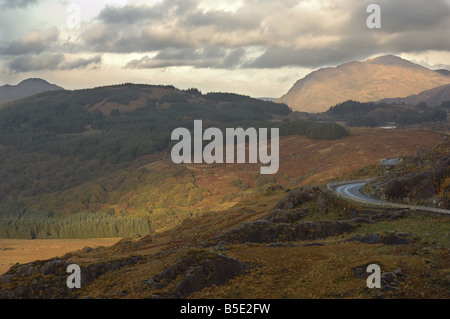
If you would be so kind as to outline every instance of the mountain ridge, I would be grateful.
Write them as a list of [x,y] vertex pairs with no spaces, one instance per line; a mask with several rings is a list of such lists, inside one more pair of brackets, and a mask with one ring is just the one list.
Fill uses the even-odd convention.
[[48,91],[61,90],[65,89],[55,84],[52,84],[45,80],[40,78],[28,78],[15,85],[5,84],[7,85],[0,86],[0,104],[27,97],[36,94],[42,93]]
[[391,98],[383,99],[376,102],[378,103],[383,103],[408,104],[415,105],[422,102],[426,103],[428,106],[433,107],[439,106],[443,102],[450,101],[450,84],[439,86],[438,87],[423,91],[418,94],[411,95],[406,97],[395,98]]
[[395,98],[418,94],[426,90],[450,83],[450,77],[443,72],[438,72],[393,55],[386,55],[364,61],[352,61],[333,67],[322,68],[314,71],[297,81],[288,92],[277,100],[277,102],[285,103],[295,111],[318,113],[326,111],[330,106],[338,104],[348,100],[355,100],[363,102],[377,101],[386,98]]

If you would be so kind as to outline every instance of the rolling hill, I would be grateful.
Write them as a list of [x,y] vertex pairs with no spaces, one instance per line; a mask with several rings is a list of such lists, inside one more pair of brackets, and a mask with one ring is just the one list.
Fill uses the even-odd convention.
[[450,83],[450,77],[443,71],[437,72],[421,66],[393,55],[388,55],[360,62],[349,62],[335,67],[323,68],[313,72],[295,83],[288,93],[276,101],[286,104],[295,111],[318,113],[326,111],[331,106],[350,100],[362,102],[377,101],[381,99],[403,97],[415,94]]
[[[30,298],[131,299],[148,299],[189,298],[448,298],[448,217],[403,210],[368,207],[336,197],[327,191],[326,186],[331,180],[350,180],[389,176],[393,169],[379,162],[382,158],[403,157],[405,163],[416,163],[410,156],[419,152],[428,152],[422,167],[436,173],[442,166],[432,168],[437,154],[448,154],[449,146],[442,131],[419,129],[343,128],[336,124],[291,120],[292,111],[285,105],[227,93],[200,93],[197,89],[179,90],[173,87],[126,84],[87,90],[47,92],[6,104],[0,111],[0,238],[59,238],[124,237],[112,247],[88,247],[51,258],[20,264],[13,261],[9,270],[0,277],[0,299]],[[280,127],[280,170],[271,177],[259,174],[260,164],[176,164],[171,161],[169,134],[174,127],[192,127],[192,120],[202,118],[206,126],[229,127],[265,125]],[[385,279],[381,290],[367,290],[365,269],[373,262],[381,267]],[[81,273],[81,289],[67,289],[67,267],[72,264],[80,265]],[[399,166],[398,176],[403,176],[416,168]],[[169,306],[167,314],[175,318],[180,310]],[[11,254],[15,246],[6,246],[5,251]],[[439,194],[446,196],[448,182]]]
[[[347,131],[338,124],[301,121],[289,121],[290,110],[286,105],[229,93],[202,93],[195,89],[179,90],[171,86],[125,84],[84,90],[47,92],[4,104],[0,112],[0,238],[42,238],[115,237],[130,234],[143,234],[173,225],[210,207],[208,200],[214,205],[228,202],[232,197],[210,201],[210,190],[197,186],[194,174],[180,166],[170,164],[170,149],[176,142],[171,140],[171,132],[178,127],[193,129],[194,120],[202,118],[204,127],[217,127],[223,129],[229,127],[279,127],[281,136],[300,135],[313,139],[338,139],[348,135]],[[153,168],[163,166],[162,172]],[[159,165],[161,158],[167,159]],[[10,228],[12,219],[15,226]]]
[[36,78],[31,78],[23,81],[16,85],[5,85],[0,87],[0,104],[11,101],[27,97],[36,94],[48,91],[65,90],[61,87],[50,83],[42,79]]
[[426,103],[428,106],[433,107],[440,106],[443,102],[450,101],[450,84],[445,85],[441,86],[428,90],[424,91],[418,94],[411,95],[407,97],[399,98],[389,98],[378,101],[378,103],[386,103],[405,104],[416,105],[422,102]]

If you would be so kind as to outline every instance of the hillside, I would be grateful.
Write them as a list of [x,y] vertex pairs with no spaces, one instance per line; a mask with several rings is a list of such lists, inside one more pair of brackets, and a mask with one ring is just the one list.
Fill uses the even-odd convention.
[[382,99],[376,103],[386,103],[405,104],[416,105],[422,102],[427,104],[428,106],[433,107],[440,106],[444,102],[450,102],[450,84],[448,84],[424,91],[418,94],[411,95],[407,97],[401,98],[392,98]]
[[31,78],[23,81],[16,85],[8,85],[0,86],[0,104],[34,95],[40,93],[48,91],[63,90],[63,88],[58,86],[54,84],[51,84],[46,81],[42,79],[35,78]]
[[[448,154],[445,132],[424,127],[391,130],[355,127],[346,128],[334,123],[293,120],[291,110],[285,105],[229,93],[202,93],[195,89],[179,90],[171,86],[125,84],[85,90],[48,92],[5,104],[0,113],[0,238],[56,239],[65,238],[122,237],[121,241],[110,247],[86,247],[49,259],[37,257],[37,261],[20,264],[10,260],[3,261],[13,266],[0,277],[0,299],[17,298],[45,299],[50,298],[136,298],[140,299],[203,298],[448,298],[448,241],[449,217],[402,210],[367,207],[335,197],[324,187],[331,181],[384,176],[385,167],[380,168],[380,159],[424,154],[425,163],[416,165],[425,171],[439,154]],[[203,118],[204,127],[280,127],[280,169],[275,175],[260,175],[260,164],[174,164],[170,157],[170,131],[178,126],[192,129],[193,119]],[[372,263],[380,265],[386,279],[381,290],[369,290],[366,285],[366,266]],[[82,289],[69,290],[66,284],[68,264],[80,265],[82,273]],[[443,190],[430,197],[430,205],[440,204],[448,189],[442,183]],[[398,168],[404,176],[416,168],[402,167]],[[10,257],[13,246],[6,246],[5,251]]]
[[[281,136],[300,135],[312,139],[336,140],[349,134],[342,126],[332,123],[319,123],[287,120],[291,110],[285,105],[228,93],[200,93],[196,88],[183,91],[170,86],[126,84],[85,90],[48,92],[5,104],[0,110],[0,238],[58,238],[139,236],[177,224],[187,217],[198,215],[213,207],[227,205],[233,198],[233,194],[222,194],[223,199],[210,200],[216,189],[199,187],[194,172],[179,165],[171,165],[170,151],[175,142],[171,141],[171,131],[182,126],[192,130],[194,119],[202,119],[204,127],[279,127]],[[154,170],[161,165],[162,170]]]
[[448,140],[431,150],[424,150],[412,156],[403,158],[399,164],[380,172],[380,176],[373,181],[366,187],[369,194],[375,198],[393,200],[421,205],[430,206],[450,210],[450,142]]
[[[188,298],[295,298],[400,298],[448,298],[448,273],[449,261],[448,232],[450,221],[449,217],[395,209],[381,209],[366,207],[336,198],[325,189],[326,182],[316,187],[307,186],[287,189],[276,182],[262,192],[246,197],[231,207],[186,219],[179,226],[137,239],[124,239],[111,247],[86,248],[47,260],[14,265],[7,273],[0,277],[0,298],[12,298],[149,299]],[[340,178],[375,176],[378,170],[375,159],[389,152],[389,140],[400,145],[406,141],[419,140],[406,138],[412,132],[397,132],[405,135],[402,141],[388,138],[390,132],[374,129],[356,132],[348,142],[347,155],[334,157],[341,167],[345,168],[351,154],[370,160],[370,165],[356,171],[347,168],[348,175],[336,174]],[[382,289],[368,289],[366,285],[366,266],[374,263],[382,267]],[[69,264],[79,264],[82,272],[82,289],[68,290],[66,284],[66,269]],[[321,149],[323,156],[332,147],[340,148],[340,143],[310,141],[288,138],[288,144]],[[426,149],[427,158],[449,148],[442,144]],[[179,310],[172,307],[166,313],[175,316]],[[421,132],[415,132],[416,137],[429,138]],[[418,147],[411,145],[408,151],[411,155]],[[218,175],[210,180],[224,176],[223,172],[216,171]],[[296,158],[297,163],[308,156]],[[373,140],[379,141],[380,145],[374,145]],[[299,146],[295,151],[302,154]],[[384,154],[376,153],[381,148]],[[367,156],[372,152],[377,155]]]
[[393,103],[379,102],[381,103],[369,102],[364,103],[353,101],[347,101],[331,107],[327,112],[316,115],[322,120],[344,123],[348,126],[357,127],[375,127],[398,126],[405,126],[426,123],[430,124],[435,123],[439,123],[445,126],[447,123],[448,102],[443,103],[439,106],[431,107],[423,103],[413,104]]
[[450,83],[450,77],[443,74],[426,68],[392,55],[388,55],[360,62],[350,62],[335,67],[323,68],[313,72],[295,83],[288,93],[277,100],[278,102],[285,103],[295,111],[318,113],[326,111],[330,107],[348,100],[353,100],[361,102],[377,101],[386,98],[394,98],[407,96],[415,94]]

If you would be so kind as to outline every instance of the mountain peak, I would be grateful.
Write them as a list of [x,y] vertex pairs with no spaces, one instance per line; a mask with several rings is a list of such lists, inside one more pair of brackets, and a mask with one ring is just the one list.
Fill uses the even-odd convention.
[[43,79],[37,78],[30,78],[22,81],[16,85],[8,85],[0,86],[0,104],[14,100],[24,98],[32,95],[37,94],[48,91],[61,90],[65,90],[61,87],[50,83]]
[[43,83],[52,85],[47,81],[46,80],[39,78],[29,78],[27,79],[26,79],[22,81],[17,85],[20,85],[30,83]]
[[423,67],[419,65],[407,60],[397,56],[390,54],[382,56],[381,56],[371,59],[364,61],[364,63],[369,64],[379,65],[392,66],[398,66],[410,68],[423,68]]
[[322,68],[309,74],[299,81],[283,96],[276,101],[287,104],[292,110],[304,112],[317,113],[326,111],[332,106],[350,100],[365,102],[376,101],[386,98],[394,98],[408,96],[443,85],[450,84],[450,78],[445,71],[437,72],[392,54],[388,54],[361,62],[356,61],[345,63],[335,67]]

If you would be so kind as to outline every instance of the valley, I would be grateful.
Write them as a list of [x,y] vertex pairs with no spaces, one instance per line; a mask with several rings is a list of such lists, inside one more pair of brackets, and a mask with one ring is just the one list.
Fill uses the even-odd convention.
[[[449,257],[449,130],[448,101],[444,101],[447,84],[405,100],[346,100],[330,105],[322,112],[307,113],[284,104],[231,93],[211,92],[204,94],[196,89],[181,90],[169,85],[124,84],[72,91],[59,89],[7,102],[0,107],[0,299],[141,299],[280,298],[284,299],[347,298],[447,298],[450,290]],[[425,82],[417,86],[423,88],[446,81],[446,75],[388,56],[362,63],[367,67],[393,72],[390,68],[407,68],[410,76],[420,72]],[[275,139],[263,140],[258,153],[246,141],[224,137],[235,132],[253,135],[272,132]],[[369,264],[379,265],[383,274],[382,288],[370,290],[365,281]],[[66,286],[67,268],[70,264],[80,265],[82,288],[74,290]],[[278,167],[269,174],[262,174],[271,148],[270,162]],[[361,64],[350,63],[337,69],[360,68]],[[229,152],[241,160],[228,158]]]

